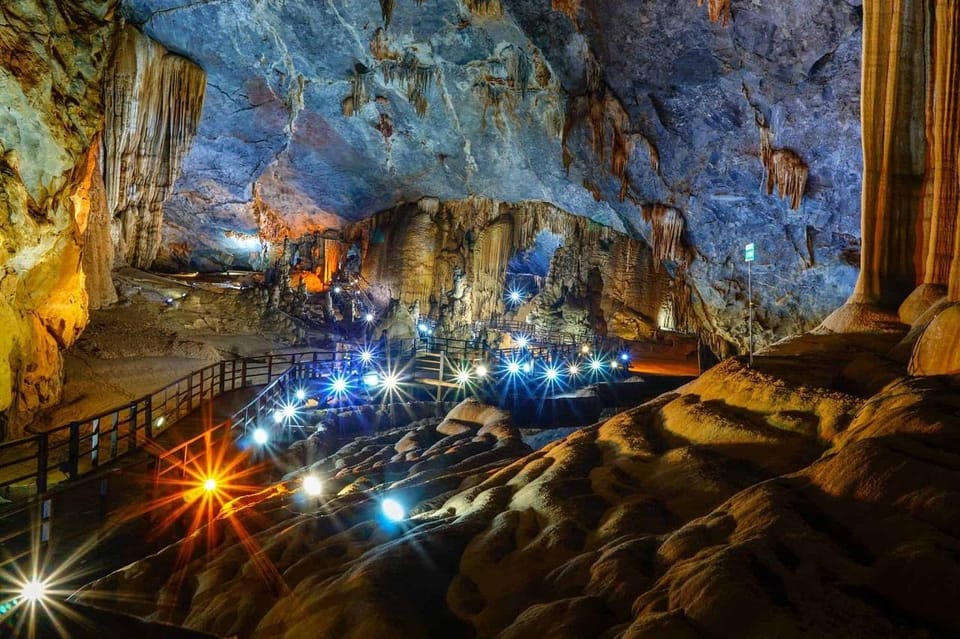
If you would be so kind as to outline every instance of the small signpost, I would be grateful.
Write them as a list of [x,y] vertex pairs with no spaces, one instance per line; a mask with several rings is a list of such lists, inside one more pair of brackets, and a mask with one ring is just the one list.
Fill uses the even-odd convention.
[[745,246],[744,253],[744,258],[748,266],[748,299],[749,317],[748,321],[749,333],[749,343],[748,347],[749,353],[749,366],[753,367],[753,311],[752,288],[752,262],[755,261],[756,252],[754,243],[750,243]]

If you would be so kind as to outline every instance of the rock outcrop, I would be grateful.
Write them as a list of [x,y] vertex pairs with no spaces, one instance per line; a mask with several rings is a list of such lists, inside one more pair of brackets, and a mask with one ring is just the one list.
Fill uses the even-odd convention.
[[113,13],[117,2],[89,0],[65,3],[27,1],[0,6],[0,129],[0,327],[0,414],[0,432],[5,425],[15,435],[29,412],[58,400],[61,392],[61,350],[72,343],[87,322],[88,298],[81,264],[83,239],[92,219],[101,233],[104,214],[99,190],[98,133],[102,124],[101,80],[114,28]]
[[[312,467],[330,482],[325,496],[309,501],[298,495],[296,478],[231,503],[208,528],[213,547],[195,543],[186,560],[176,561],[189,539],[84,588],[77,597],[228,637],[366,637],[388,632],[396,637],[826,637],[946,637],[960,628],[955,602],[960,575],[956,502],[960,487],[956,382],[946,378],[908,378],[881,354],[897,339],[826,335],[795,339],[758,354],[754,369],[731,359],[680,390],[525,455],[502,415],[482,406],[462,404],[439,426],[424,424],[406,432],[361,439]],[[389,496],[405,503],[409,517],[394,525],[380,519],[379,500]]]

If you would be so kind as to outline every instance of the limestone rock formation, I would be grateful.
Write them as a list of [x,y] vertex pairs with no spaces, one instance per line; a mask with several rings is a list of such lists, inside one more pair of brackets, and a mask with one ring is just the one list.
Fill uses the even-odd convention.
[[[858,637],[946,637],[960,627],[955,602],[960,575],[957,520],[957,387],[951,378],[907,378],[881,355],[897,337],[805,336],[758,354],[755,369],[731,359],[680,390],[529,453],[501,447],[516,438],[508,426],[498,440],[481,434],[505,418],[482,406],[464,404],[439,425],[421,424],[406,432],[361,439],[312,467],[330,482],[326,495],[312,502],[296,495],[296,479],[235,501],[209,526],[213,547],[196,543],[187,561],[176,561],[187,540],[84,588],[77,597],[228,637],[366,637],[389,631],[396,637]],[[380,520],[378,496],[403,500],[411,515],[399,525]],[[877,376],[882,366],[892,377]]]
[[[643,208],[659,204],[683,212],[695,259],[675,292],[713,341],[739,348],[745,344],[746,291],[742,244],[757,243],[757,333],[760,344],[813,326],[848,296],[855,280],[859,239],[856,210],[859,184],[857,61],[860,51],[860,3],[835,1],[739,6],[710,0],[708,11],[694,3],[530,0],[410,2],[258,3],[131,0],[124,5],[129,19],[171,50],[187,56],[206,70],[210,84],[196,144],[184,161],[184,174],[166,205],[159,267],[214,269],[263,266],[261,241],[274,245],[428,197],[450,202],[477,195],[508,203],[542,201],[652,243],[654,230],[643,218]],[[765,170],[755,124],[760,118],[778,138],[766,173],[786,200],[762,192]]]
[[15,435],[29,412],[58,400],[61,392],[61,350],[72,343],[87,322],[87,294],[81,266],[83,238],[92,217],[97,225],[102,223],[98,191],[97,134],[102,124],[101,77],[109,51],[116,1],[84,0],[68,3],[42,3],[29,0],[0,6],[0,128],[0,311],[0,415],[0,437],[5,425]]
[[201,111],[206,83],[203,71],[187,59],[170,53],[132,27],[127,25],[118,34],[104,88],[104,107],[107,114],[104,133],[106,186],[108,210],[117,223],[116,246],[118,261],[140,268],[147,268],[152,264],[159,249],[162,219],[162,206],[180,173],[181,163],[195,135]]

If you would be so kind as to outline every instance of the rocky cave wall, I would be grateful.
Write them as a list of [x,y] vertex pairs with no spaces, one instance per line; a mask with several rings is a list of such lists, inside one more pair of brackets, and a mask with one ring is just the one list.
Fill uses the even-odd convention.
[[[671,281],[663,265],[674,265],[685,255],[681,247],[658,261],[646,243],[541,202],[505,203],[483,198],[444,202],[429,198],[385,212],[344,229],[345,244],[360,247],[363,279],[370,284],[369,293],[382,307],[395,299],[424,315],[443,316],[445,325],[464,328],[474,321],[502,318],[531,322],[533,326],[575,333],[593,330],[632,339],[648,335],[656,328],[662,305],[672,304]],[[552,258],[541,291],[516,309],[505,300],[509,259],[532,247],[539,232],[545,230],[559,237],[561,244]]]
[[[99,202],[98,132],[102,124],[101,81],[114,28],[112,19],[115,2],[90,0],[49,3],[29,0],[0,6],[0,102],[4,107],[0,119],[0,243],[0,326],[0,431],[17,430],[17,416],[58,400],[61,392],[61,349],[71,345],[87,322],[88,295],[81,265],[84,235],[97,233],[89,225],[105,223],[95,207]],[[95,291],[102,291],[106,284],[100,279],[93,282]],[[110,293],[94,293],[96,300]]]
[[[187,130],[202,98],[202,73],[182,59],[172,62],[174,73],[141,74],[142,57],[154,56],[158,68],[167,69],[170,56],[135,30],[122,28],[114,1],[44,2],[26,1],[0,6],[0,119],[0,268],[0,396],[0,437],[20,434],[35,410],[59,401],[62,390],[62,351],[74,342],[87,323],[88,311],[117,301],[111,275],[117,236],[121,239],[120,260],[138,262],[138,250],[126,250],[131,235],[124,230],[141,225],[158,230],[163,190],[177,172],[174,156],[182,154],[190,140],[179,134],[181,123]],[[178,80],[187,76],[190,88],[184,92]],[[190,95],[188,109],[181,108],[183,93]]]
[[385,4],[362,0],[312,5],[300,0],[270,3],[128,0],[124,13],[156,40],[198,62],[207,71],[210,88],[197,139],[167,205],[159,267],[213,270],[265,266],[263,244],[332,228],[427,196],[450,202],[477,195],[506,202],[543,201],[653,243],[654,230],[643,211],[659,203],[682,213],[694,256],[683,281],[702,332],[718,344],[744,349],[747,333],[744,243],[757,243],[755,333],[760,344],[812,327],[851,294],[859,262],[859,66],[862,7],[858,0],[815,0],[807,3],[655,2],[520,0],[420,3],[407,0]]

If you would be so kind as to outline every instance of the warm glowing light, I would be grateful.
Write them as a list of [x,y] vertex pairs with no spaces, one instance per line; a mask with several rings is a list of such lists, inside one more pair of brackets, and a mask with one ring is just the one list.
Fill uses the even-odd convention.
[[611,369],[617,370],[618,368],[619,370],[619,366],[618,362],[614,361],[611,361],[610,364]]
[[203,483],[203,487],[206,492],[213,492],[217,490],[218,483],[215,478],[210,477],[205,479]]
[[303,491],[310,496],[317,496],[321,494],[323,488],[321,480],[316,476],[311,474],[303,477],[302,484]]
[[371,372],[363,375],[363,382],[365,386],[372,388],[379,386],[380,382],[380,377],[376,372]]
[[46,596],[46,585],[40,580],[35,578],[23,585],[20,591],[20,597],[25,601],[33,603],[41,601]]
[[579,375],[579,368],[576,364],[572,364],[568,367],[568,371],[570,375],[571,376],[575,376]]
[[583,354],[587,354],[591,352],[591,348],[589,344],[585,344],[581,347],[581,351]]
[[165,423],[165,419],[162,415],[156,419],[156,427],[160,428],[161,426],[162,428]]
[[399,383],[399,379],[396,375],[391,373],[384,376],[382,381],[384,388],[390,391],[395,390]]
[[487,366],[481,364],[476,367],[475,372],[477,376],[481,378],[486,376],[489,371]]
[[403,520],[406,515],[406,511],[402,504],[392,498],[388,498],[383,500],[381,505],[384,516],[391,521],[398,522]]
[[256,444],[260,445],[264,445],[268,442],[269,438],[267,431],[262,428],[257,428],[253,434],[253,439]]
[[365,349],[360,351],[360,355],[361,359],[364,363],[369,363],[373,358],[373,352],[367,349]]
[[296,398],[300,401],[304,401],[306,398],[306,391],[302,388],[297,390],[295,394]]

